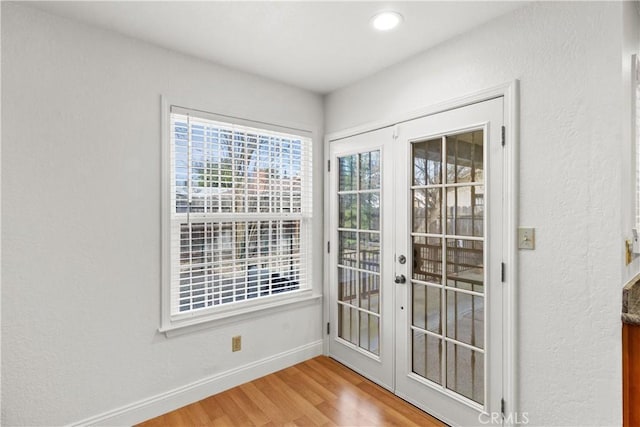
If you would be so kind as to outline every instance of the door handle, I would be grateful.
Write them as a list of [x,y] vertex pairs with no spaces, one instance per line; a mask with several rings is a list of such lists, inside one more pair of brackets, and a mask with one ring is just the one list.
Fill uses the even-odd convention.
[[402,284],[406,283],[406,278],[405,276],[401,274],[402,275],[396,275],[395,279],[395,283],[398,284]]

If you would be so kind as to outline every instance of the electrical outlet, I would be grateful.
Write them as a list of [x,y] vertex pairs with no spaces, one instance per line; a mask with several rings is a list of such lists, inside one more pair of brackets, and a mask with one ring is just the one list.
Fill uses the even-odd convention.
[[241,349],[241,336],[236,336],[232,337],[232,352],[240,351]]

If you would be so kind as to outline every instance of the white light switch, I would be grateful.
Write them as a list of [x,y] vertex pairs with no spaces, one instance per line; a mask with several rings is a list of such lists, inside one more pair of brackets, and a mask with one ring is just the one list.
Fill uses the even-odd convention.
[[518,230],[518,248],[520,249],[535,250],[535,228],[519,227]]

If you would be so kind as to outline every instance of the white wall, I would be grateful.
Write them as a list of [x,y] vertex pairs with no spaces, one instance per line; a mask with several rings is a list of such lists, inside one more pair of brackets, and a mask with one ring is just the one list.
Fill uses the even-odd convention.
[[[403,113],[517,79],[521,80],[520,174],[520,224],[536,227],[536,251],[519,252],[519,390],[519,410],[527,413],[532,425],[621,425],[621,287],[626,277],[634,272],[623,268],[622,212],[631,212],[633,200],[628,187],[623,201],[621,186],[624,178],[621,166],[631,161],[621,153],[630,148],[629,133],[623,130],[623,118],[629,115],[628,93],[623,95],[622,55],[623,47],[623,13],[630,9],[620,3],[569,3],[545,2],[528,6],[328,96],[325,107],[325,130],[329,133],[380,120],[391,119]],[[637,27],[630,36],[637,47]]]
[[[300,127],[313,131],[315,142],[314,210],[315,216],[314,241],[320,254],[322,237],[322,99],[318,95],[218,66],[37,11],[25,6],[2,2],[2,248],[3,256],[2,285],[2,425],[55,425],[77,422],[233,369],[289,352],[283,363],[321,350],[321,302],[286,310],[274,311],[263,317],[168,339],[157,331],[160,320],[160,94],[188,101],[194,107],[245,118]],[[321,256],[315,256],[314,271],[318,293],[321,289],[322,272]],[[243,351],[231,354],[231,335],[243,335]],[[135,422],[125,414],[119,422]]]

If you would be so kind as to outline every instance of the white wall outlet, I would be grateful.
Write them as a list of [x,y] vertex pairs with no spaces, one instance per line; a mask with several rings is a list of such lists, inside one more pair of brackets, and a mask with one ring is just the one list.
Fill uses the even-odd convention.
[[518,249],[535,250],[535,228],[523,227],[518,227]]

